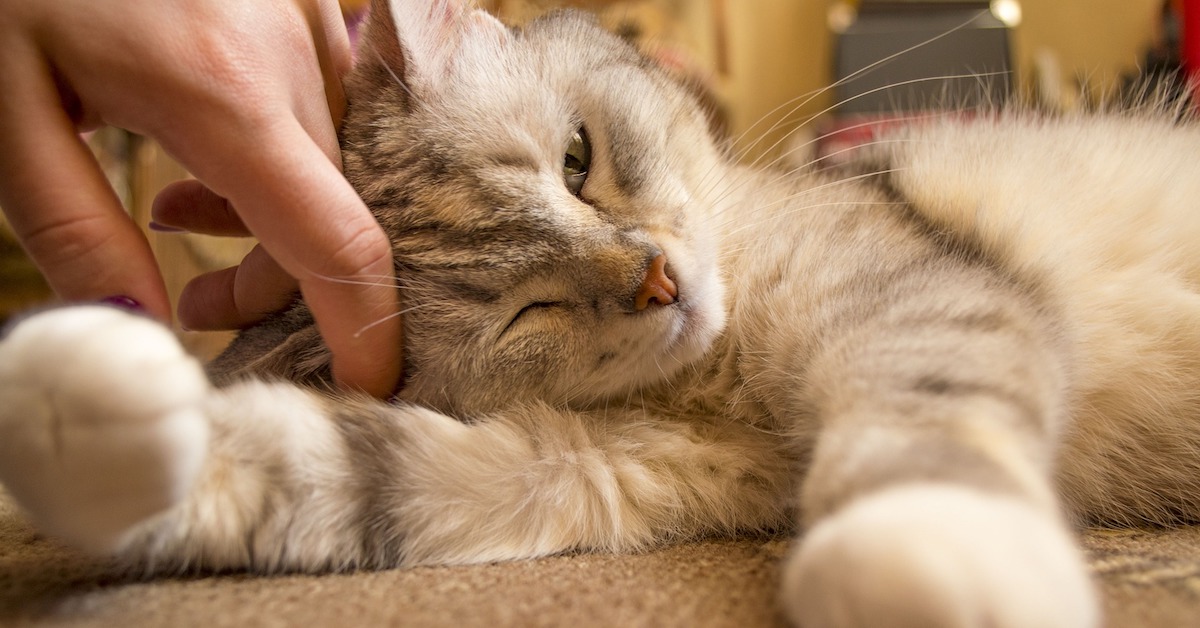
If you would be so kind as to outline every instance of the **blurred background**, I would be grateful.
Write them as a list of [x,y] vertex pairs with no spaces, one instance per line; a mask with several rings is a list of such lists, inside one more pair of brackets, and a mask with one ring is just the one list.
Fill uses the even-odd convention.
[[[1140,76],[1168,76],[1180,66],[1184,12],[1198,10],[1194,0],[994,0],[989,2],[825,0],[482,0],[476,3],[511,23],[520,23],[553,8],[568,6],[596,12],[607,27],[627,38],[689,82],[712,111],[713,125],[747,161],[781,152],[787,130],[808,122],[802,137],[811,137],[856,116],[879,120],[891,115],[886,108],[910,109],[923,95],[940,94],[943,101],[969,105],[976,99],[1016,95],[1040,107],[1067,109],[1090,106],[1116,97]],[[104,129],[86,137],[136,222],[145,227],[153,197],[164,184],[187,175],[154,143],[116,129]],[[202,271],[236,264],[252,243],[186,234],[148,233],[174,298],[189,278]],[[5,225],[0,222],[0,319],[53,299],[34,266],[26,260]],[[915,81],[913,77],[946,75],[952,73],[987,73],[987,79],[940,85],[920,94],[863,94],[875,82]],[[876,60],[942,34],[937,43],[921,47],[927,55],[909,54],[870,72],[870,79],[819,91]],[[198,354],[210,356],[228,340],[228,334],[187,334],[183,340]],[[366,0],[343,0],[343,10],[352,26],[360,19]],[[851,100],[837,108],[838,98]],[[794,101],[813,92],[816,97]]]

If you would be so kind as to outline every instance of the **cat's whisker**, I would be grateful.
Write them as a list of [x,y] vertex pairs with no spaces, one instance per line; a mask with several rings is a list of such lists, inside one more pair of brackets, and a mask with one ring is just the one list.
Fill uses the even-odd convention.
[[[994,72],[976,72],[961,74],[943,74],[943,76],[918,78],[881,86],[847,98],[801,120],[792,122],[795,126],[774,143],[763,150],[761,155],[747,166],[752,168],[761,166],[761,160],[772,153],[779,145],[785,142],[793,133],[810,124],[810,122],[848,103],[852,102],[858,98],[876,94],[879,92],[897,88],[908,85],[929,82],[935,82],[935,80],[949,80],[965,78],[973,78],[982,82],[983,79],[999,76],[1006,76],[1011,73],[1003,70]],[[945,109],[916,116],[908,116],[908,118],[919,120],[923,118],[929,119],[944,115],[951,115],[960,113],[958,109]],[[751,145],[756,145],[770,133],[786,123],[782,118],[766,131]],[[838,129],[824,135],[810,140],[801,145],[807,146],[815,142],[828,138],[830,134],[838,132]],[[738,163],[750,150],[745,150],[732,160]],[[870,126],[876,122],[863,122],[863,125]],[[860,126],[856,125],[841,131],[851,130]],[[777,157],[772,163],[778,162],[782,157]],[[713,186],[709,186],[708,192],[712,191]],[[897,121],[905,120],[898,117]],[[711,166],[708,173],[713,171]],[[798,107],[791,110],[798,110]]]
[[[794,207],[789,207],[785,213],[779,214],[772,214],[768,217],[774,218],[823,207],[883,206],[906,205],[904,201],[863,201],[847,199],[799,205]],[[809,195],[810,190],[806,189],[795,193],[775,199],[771,202],[756,205],[749,209],[745,215],[737,217],[738,226],[729,232],[736,232],[755,224],[755,220],[747,220],[747,216],[754,216],[762,212],[785,205]],[[852,178],[857,180],[876,176],[882,173],[870,173]],[[729,229],[733,222],[721,224],[724,228]],[[836,183],[828,184],[819,187],[830,187],[845,180],[840,180]],[[769,216],[757,216],[764,219]],[[816,192],[816,187],[811,190]]]
[[[869,120],[850,125],[836,128],[800,144],[794,145],[771,161],[760,167],[764,169],[770,169],[794,154],[837,135],[848,132],[877,126],[880,122],[876,120]],[[917,115],[901,116],[887,119],[889,124],[902,124],[932,120],[956,114],[958,112],[946,111],[938,111]],[[863,142],[832,153],[838,155],[870,145],[874,142]],[[812,159],[800,168],[794,168],[789,172],[795,172],[828,158],[831,154]]]
[[[795,193],[762,205],[756,205],[748,214],[756,214],[761,211],[787,203],[823,190],[842,185],[853,183],[872,178],[904,171],[906,168],[888,168],[846,177],[818,185],[806,188]],[[738,216],[734,218],[743,222],[743,229],[746,225],[755,224],[751,221],[744,221],[745,216]],[[796,208],[799,212],[805,208]],[[834,206],[840,203],[829,203]]]
[[627,392],[626,399],[623,406],[627,407],[631,405],[632,401],[635,391],[631,389]]
[[[876,146],[897,143],[906,143],[914,141],[906,138],[888,138],[873,140],[842,149],[824,157],[820,157],[782,172],[767,182],[773,185],[785,181],[793,179],[796,174],[823,160],[851,152],[862,150]],[[729,195],[751,182],[747,179],[727,191],[725,195],[715,200],[713,205],[721,205]],[[719,210],[714,213],[713,218],[720,218],[725,210]]]
[[676,387],[670,380],[668,371],[662,365],[659,354],[654,354],[654,364],[660,375],[662,381],[668,382],[665,388],[671,393],[676,392]]
[[759,135],[758,139],[738,154],[735,161],[741,161],[765,137],[775,130],[794,113],[825,93],[869,74],[880,67],[889,63],[895,59],[934,43],[969,26],[988,12],[980,11],[969,19],[954,27],[935,36],[880,59],[846,76],[823,87],[798,96],[778,106],[760,118],[735,139],[734,143],[741,142],[758,124],[786,107],[794,105],[788,113],[779,117],[776,123]]
[[[843,207],[849,209],[854,207],[869,206],[904,206],[909,203],[902,201],[863,201],[849,200],[843,201],[839,200],[817,203],[806,204],[787,208],[786,212],[771,215],[770,218],[779,218],[810,210],[831,207]],[[793,195],[781,198],[772,202],[756,206],[748,213],[754,213],[761,210],[766,210],[786,204],[804,196],[804,193],[798,193]],[[735,233],[755,225],[752,221],[740,221],[740,226],[727,229],[729,233]]]
[[[987,73],[956,74],[925,77],[893,83],[868,90],[829,106],[799,122],[796,127],[765,149],[762,155],[749,164],[748,168],[761,167],[760,161],[771,153],[790,137],[792,133],[808,124],[817,118],[831,112],[844,105],[859,99],[895,88],[936,81],[944,81],[969,78],[979,79],[988,77],[1003,76],[1012,74],[1006,70]],[[952,115],[959,112],[951,110],[933,113],[925,115],[934,116]],[[727,190],[727,193],[736,191],[739,187],[748,184],[744,181]],[[712,191],[711,184],[706,191],[706,195]],[[778,128],[778,124],[771,129]],[[811,141],[804,144],[810,145]]]
[[[405,92],[413,103],[421,103],[422,99],[397,75],[393,69],[382,57],[378,52],[374,52],[379,63],[393,80],[395,84]],[[453,129],[456,127],[437,111],[427,107],[425,109],[426,113],[440,121],[445,129]]]
[[[847,209],[862,206],[899,207],[906,206],[907,202],[899,201],[881,201],[877,202],[857,201],[835,201],[831,202],[810,204],[790,208],[784,213],[771,216],[775,218],[780,218],[801,212],[828,207],[843,207]],[[747,228],[753,227],[753,224],[743,224],[737,227],[728,229],[729,234],[736,234]],[[793,199],[780,199],[780,202],[756,207],[755,210],[765,210]],[[731,249],[731,252],[740,253],[750,249],[750,244],[744,249]]]
[[428,303],[409,307],[383,317],[368,324],[362,327],[355,332],[352,337],[359,338],[364,333],[377,326],[394,319],[399,318],[412,312],[421,309],[433,306],[433,303]]
[[812,159],[804,163],[796,165],[780,173],[780,175],[770,181],[772,184],[787,180],[794,180],[796,174],[807,170],[825,161],[834,160],[845,155],[881,146],[913,143],[919,141],[906,138],[889,138],[887,139],[875,140],[842,148]]
[[386,275],[377,275],[367,274],[357,275],[352,278],[348,277],[339,277],[310,271],[311,275],[323,281],[348,285],[356,285],[372,287],[388,287],[399,288],[403,283],[400,278]]
[[565,409],[570,407],[578,400],[582,398],[592,389],[594,389],[593,383],[589,379],[580,378],[572,383],[570,388],[562,397],[561,403]]
[[378,51],[373,51],[380,66],[390,75],[393,80],[395,85],[399,87],[408,95],[411,100],[416,101],[420,100],[416,95],[396,73]]
[[[965,73],[916,78],[892,83],[861,92],[829,106],[807,117],[796,126],[800,128],[816,119],[856,100],[897,88],[926,83],[965,79],[977,79],[1011,75],[1011,71],[996,71],[984,73]],[[763,156],[768,155],[787,139],[795,130],[794,128],[761,152]],[[759,157],[750,163],[750,167],[757,167],[763,157]]]
[[[902,144],[917,141],[905,138],[890,138],[886,139],[878,139],[850,146],[810,160],[782,171],[776,176],[767,182],[773,185],[781,182],[794,180],[797,173],[804,171],[823,161],[836,158],[846,154],[864,150],[878,146],[893,144]],[[775,165],[783,158],[771,163]],[[723,197],[717,201],[723,201]]]

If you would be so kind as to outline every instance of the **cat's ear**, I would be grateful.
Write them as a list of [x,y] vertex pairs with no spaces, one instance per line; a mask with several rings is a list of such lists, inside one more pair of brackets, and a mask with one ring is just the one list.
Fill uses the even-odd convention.
[[410,87],[428,88],[434,86],[452,70],[455,63],[470,56],[494,54],[494,48],[503,46],[511,34],[504,25],[485,11],[471,8],[468,0],[372,0],[361,53],[364,63],[381,62]]

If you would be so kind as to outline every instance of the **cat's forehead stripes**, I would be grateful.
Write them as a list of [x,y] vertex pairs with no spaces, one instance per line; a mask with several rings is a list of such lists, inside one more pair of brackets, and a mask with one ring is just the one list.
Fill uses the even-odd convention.
[[611,153],[611,165],[614,182],[626,197],[635,197],[646,185],[649,166],[645,145],[630,140],[626,125],[621,124],[621,121],[616,121],[611,129],[609,134],[611,138],[608,146]]
[[502,293],[496,285],[488,286],[483,286],[476,284],[463,281],[453,282],[453,281],[446,284],[449,288],[448,292],[457,296],[466,301],[474,302],[480,304],[489,304],[494,303],[500,300]]

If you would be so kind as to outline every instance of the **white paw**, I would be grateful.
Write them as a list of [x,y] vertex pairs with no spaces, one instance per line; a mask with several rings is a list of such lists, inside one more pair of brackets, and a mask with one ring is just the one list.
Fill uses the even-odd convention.
[[204,459],[209,431],[198,406],[209,387],[200,365],[185,353],[169,331],[153,321],[112,308],[84,306],[48,311],[21,322],[0,343],[0,480],[44,531],[95,552],[118,550],[133,526],[183,498]]
[[816,526],[802,539],[798,550],[789,558],[784,579],[783,602],[792,620],[803,628],[888,626],[922,628],[976,627],[1013,628],[1080,628],[1100,625],[1098,603],[1080,555],[1069,535],[1054,518],[1014,499],[985,495],[949,485],[922,484],[892,489],[857,501]]

